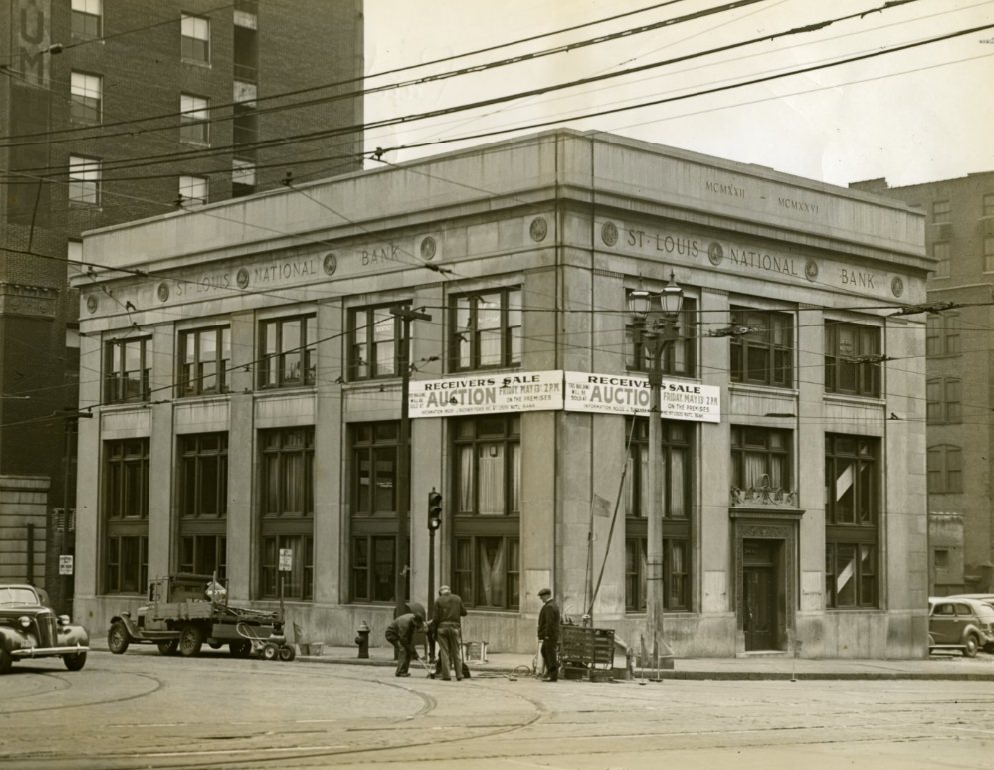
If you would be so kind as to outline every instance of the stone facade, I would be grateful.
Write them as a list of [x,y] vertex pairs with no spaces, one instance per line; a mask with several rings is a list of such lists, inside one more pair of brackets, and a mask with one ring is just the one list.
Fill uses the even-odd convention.
[[[96,628],[141,600],[140,580],[124,579],[116,555],[127,538],[139,538],[148,560],[133,564],[137,578],[172,572],[200,558],[185,553],[197,540],[222,545],[221,565],[233,600],[274,607],[283,574],[288,616],[307,640],[349,645],[361,620],[380,638],[393,612],[398,567],[418,602],[429,595],[428,572],[461,592],[471,607],[463,637],[489,641],[491,649],[532,651],[539,589],[551,584],[565,614],[579,623],[584,613],[634,646],[645,629],[646,519],[655,509],[645,489],[646,362],[626,302],[632,291],[661,289],[672,278],[685,292],[678,337],[667,350],[661,396],[666,643],[676,655],[729,656],[752,650],[788,650],[798,641],[809,656],[905,657],[925,654],[928,577],[924,447],[924,321],[911,306],[926,299],[921,216],[899,203],[755,167],[607,135],[560,130],[87,233],[84,254],[108,270],[81,280],[81,409],[96,416],[80,422],[78,543],[76,600]],[[419,313],[410,326],[410,558],[397,561],[398,484],[402,483],[402,325],[388,309]],[[110,397],[99,376],[107,350],[140,339],[148,362],[147,381],[131,401]],[[191,341],[206,334],[229,353],[209,356],[211,393],[190,386]],[[121,460],[148,471],[142,499],[121,508],[117,472]],[[196,473],[215,470],[219,440],[226,469],[220,525]],[[443,493],[443,517],[430,560],[426,499],[433,489]],[[277,573],[276,551],[285,547],[288,571]]]

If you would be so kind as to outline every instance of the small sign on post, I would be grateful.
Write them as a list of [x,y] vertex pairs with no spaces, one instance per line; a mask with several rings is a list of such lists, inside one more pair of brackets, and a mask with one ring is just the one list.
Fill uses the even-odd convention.
[[288,572],[292,571],[292,564],[293,558],[292,549],[286,548],[281,548],[279,551],[279,566],[278,568],[280,572]]
[[59,575],[72,575],[74,570],[74,559],[73,555],[59,555]]

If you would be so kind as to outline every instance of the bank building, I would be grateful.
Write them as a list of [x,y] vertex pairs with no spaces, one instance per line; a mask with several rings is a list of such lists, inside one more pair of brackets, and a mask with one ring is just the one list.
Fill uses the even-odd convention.
[[76,614],[95,630],[142,602],[149,578],[176,572],[219,573],[234,600],[269,609],[281,599],[302,640],[349,646],[362,620],[379,640],[399,598],[423,601],[443,582],[465,599],[464,639],[486,640],[492,650],[533,652],[539,589],[552,586],[566,617],[606,628],[634,647],[644,635],[648,610],[659,613],[665,643],[678,658],[799,649],[802,656],[911,657],[925,654],[927,597],[924,370],[926,258],[921,215],[901,202],[735,162],[605,134],[558,130],[317,181],[288,181],[283,189],[88,232],[80,277],[81,403],[77,519]]

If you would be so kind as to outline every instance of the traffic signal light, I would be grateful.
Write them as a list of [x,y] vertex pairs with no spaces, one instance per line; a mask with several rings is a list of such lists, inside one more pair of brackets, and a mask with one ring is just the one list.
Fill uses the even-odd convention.
[[442,513],[442,495],[433,488],[428,497],[428,528],[433,531],[438,529],[441,525]]

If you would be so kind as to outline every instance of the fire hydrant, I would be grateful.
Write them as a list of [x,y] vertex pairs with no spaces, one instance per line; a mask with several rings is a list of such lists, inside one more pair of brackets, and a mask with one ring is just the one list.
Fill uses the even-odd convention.
[[358,659],[369,658],[369,639],[370,629],[366,621],[361,621],[357,631],[357,635],[354,641],[358,648]]

